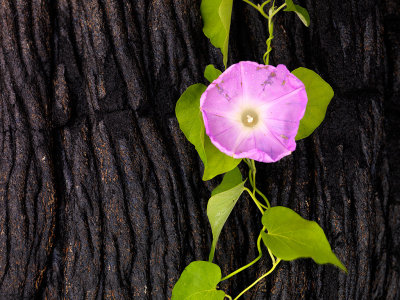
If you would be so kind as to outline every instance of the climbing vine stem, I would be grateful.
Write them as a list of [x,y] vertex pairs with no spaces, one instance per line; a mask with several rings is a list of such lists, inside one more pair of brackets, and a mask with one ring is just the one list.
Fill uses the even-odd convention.
[[250,289],[260,281],[266,277],[273,272],[280,262],[282,260],[278,258],[274,263],[271,269],[270,270],[255,281],[249,286],[245,289],[236,297],[233,299],[235,300],[239,299],[242,295]]
[[227,280],[228,279],[234,276],[239,273],[248,268],[254,264],[259,260],[260,260],[262,256],[261,241],[262,237],[261,236],[261,232],[262,232],[266,229],[265,228],[264,226],[263,228],[260,233],[257,240],[257,247],[259,255],[251,262],[237,270],[233,272],[221,279],[221,281]]
[[267,48],[267,50],[263,56],[263,60],[266,66],[267,64],[268,66],[269,62],[270,52],[272,51],[272,47],[271,44],[274,37],[273,32],[274,26],[273,21],[273,17],[281,10],[286,7],[286,2],[284,3],[276,9],[275,8],[275,0],[273,3],[268,13],[269,14],[265,13],[265,7],[269,2],[270,4],[271,0],[268,0],[264,2],[260,5],[260,4],[257,5],[252,2],[249,0],[243,0],[244,2],[248,4],[254,8],[263,16],[268,20],[268,30],[269,36],[266,42]]

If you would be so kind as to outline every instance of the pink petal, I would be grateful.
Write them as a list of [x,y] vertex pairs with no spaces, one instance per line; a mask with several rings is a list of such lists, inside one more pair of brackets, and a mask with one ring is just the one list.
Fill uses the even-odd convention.
[[289,148],[272,134],[265,126],[264,130],[260,130],[255,132],[254,136],[256,143],[256,147],[259,151],[262,156],[262,161],[267,162],[275,162],[288,155],[295,150],[296,145],[294,142],[292,149],[287,149]]
[[201,97],[201,102],[200,104],[202,111],[214,114],[221,115],[225,115],[232,111],[232,110],[236,108],[237,102],[241,100],[243,93],[241,86],[241,79],[237,75],[240,71],[240,66],[236,64],[227,69],[224,73],[223,80],[221,75],[217,80],[210,84],[206,91],[208,99],[212,99],[212,101],[204,101],[205,97]]
[[288,94],[298,88],[305,88],[301,81],[296,78],[297,81],[293,80],[294,75],[291,74],[284,65],[278,65],[277,67],[261,65],[253,62],[241,62],[242,66],[242,70],[241,74],[243,81],[243,88],[246,98],[255,99],[261,99],[262,103],[267,104]]
[[289,150],[293,151],[295,147],[294,139],[298,130],[300,120],[304,115],[307,102],[307,95],[305,89],[295,89],[290,95],[290,97],[283,96],[268,107],[263,118],[265,123],[270,131],[273,133],[276,138],[286,145],[287,145]]

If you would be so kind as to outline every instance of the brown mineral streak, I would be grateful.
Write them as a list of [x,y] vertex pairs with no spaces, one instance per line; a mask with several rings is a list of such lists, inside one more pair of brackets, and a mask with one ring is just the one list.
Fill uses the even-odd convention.
[[[203,34],[198,1],[162,0],[47,1],[0,0],[0,224],[0,299],[170,299],[173,286],[188,263],[194,260],[206,260],[212,238],[206,214],[207,200],[219,179],[204,183],[201,179],[203,167],[193,147],[185,139],[174,116],[174,107],[179,96],[189,85],[203,81],[204,66],[212,63],[221,68],[222,58]],[[331,266],[318,267],[309,259],[281,263],[274,274],[249,291],[247,299],[381,299],[394,300],[400,298],[400,248],[400,173],[398,103],[400,96],[400,38],[400,4],[396,0],[336,1],[317,0],[307,4],[313,24],[307,29],[291,13],[279,13],[276,18],[271,65],[284,64],[291,70],[303,66],[314,70],[333,86],[335,94],[323,125],[306,140],[298,142],[296,152],[275,164],[257,164],[257,184],[274,205],[288,206],[307,218],[317,221],[322,226],[335,253],[349,269],[348,276]],[[260,227],[258,210],[245,198],[239,201],[221,234],[215,259],[225,275],[257,256],[255,244]],[[245,2],[235,1],[230,42],[230,63],[246,60],[261,62],[268,27]],[[257,265],[219,285],[233,297],[270,268],[270,262],[266,256]]]

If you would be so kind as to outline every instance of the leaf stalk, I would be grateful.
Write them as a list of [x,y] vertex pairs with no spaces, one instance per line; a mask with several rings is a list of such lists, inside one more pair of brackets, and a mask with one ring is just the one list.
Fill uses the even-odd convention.
[[270,270],[255,281],[238,295],[234,300],[236,300],[241,297],[241,296],[255,285],[264,278],[266,277],[273,272],[280,262],[282,260],[278,258]]

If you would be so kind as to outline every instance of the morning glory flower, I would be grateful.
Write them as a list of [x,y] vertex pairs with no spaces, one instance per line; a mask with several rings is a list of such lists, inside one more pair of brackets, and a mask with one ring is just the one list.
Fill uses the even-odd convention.
[[297,133],[300,121],[304,115],[307,103],[307,96],[304,84],[283,65],[273,66],[263,65],[253,62],[243,61],[230,67],[213,82],[201,96],[200,107],[203,116],[206,132],[212,142],[219,150],[228,155],[237,158],[247,158],[263,162],[276,162],[296,149],[295,137]]

